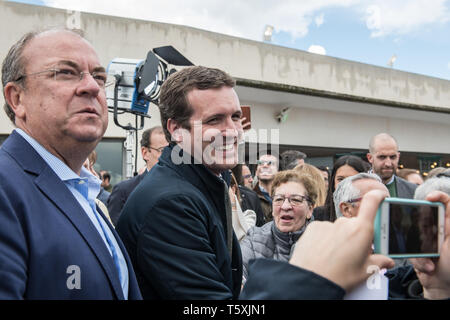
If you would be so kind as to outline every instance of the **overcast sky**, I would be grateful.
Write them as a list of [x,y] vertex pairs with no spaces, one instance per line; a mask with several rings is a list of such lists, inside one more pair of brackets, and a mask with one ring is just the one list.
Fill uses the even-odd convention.
[[255,0],[156,0],[20,0],[19,2],[32,3],[61,8],[185,25],[262,42],[265,26],[270,25],[274,28],[271,42],[276,45],[284,46],[350,60],[386,67],[393,56],[393,68],[450,80],[450,0],[281,0],[277,1]]

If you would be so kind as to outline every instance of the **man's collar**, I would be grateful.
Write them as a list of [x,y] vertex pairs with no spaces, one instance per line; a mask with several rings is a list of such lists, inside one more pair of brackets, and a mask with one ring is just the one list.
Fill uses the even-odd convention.
[[78,175],[62,161],[46,149],[37,141],[35,139],[19,128],[16,128],[15,131],[23,137],[43,159],[52,170],[56,173],[59,178],[63,181],[80,178],[80,176]]
[[264,192],[268,194],[267,190],[260,184],[259,183],[259,187],[262,193],[263,192]]
[[19,128],[16,128],[15,131],[19,134],[31,145],[47,164],[55,173],[62,181],[76,185],[83,181],[82,183],[86,182],[88,187],[86,192],[89,192],[89,197],[93,199],[97,196],[100,191],[101,180],[92,174],[90,171],[83,167],[81,168],[80,175],[76,173],[63,162],[47,150],[38,142],[24,131]]
[[393,183],[395,178],[395,174],[394,173],[390,180],[385,184],[388,185],[389,185]]

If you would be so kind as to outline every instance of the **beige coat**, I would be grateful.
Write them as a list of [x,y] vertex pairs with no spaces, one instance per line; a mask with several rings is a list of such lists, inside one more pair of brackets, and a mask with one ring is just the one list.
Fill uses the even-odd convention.
[[236,235],[238,240],[241,241],[246,235],[248,230],[256,224],[256,213],[252,210],[247,210],[243,212],[241,208],[238,200],[236,195],[234,201],[232,208],[233,208],[232,213],[232,221],[233,229]]

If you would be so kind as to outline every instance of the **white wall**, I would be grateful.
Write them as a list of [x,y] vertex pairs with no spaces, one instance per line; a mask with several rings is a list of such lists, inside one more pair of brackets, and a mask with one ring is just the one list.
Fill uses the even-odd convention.
[[[334,58],[223,35],[188,27],[85,13],[81,13],[79,23],[98,52],[102,63],[106,65],[115,57],[143,59],[149,50],[157,46],[172,45],[195,64],[221,68],[239,78],[326,91],[335,94],[352,96],[403,104],[411,110],[380,105],[359,103],[301,95],[292,95],[281,92],[276,93],[277,99],[265,104],[261,99],[261,95],[255,96],[247,92],[249,88],[237,88],[242,104],[253,104],[252,122],[255,128],[280,128],[280,143],[285,144],[331,147],[367,148],[369,138],[374,134],[387,130],[398,138],[401,150],[423,152],[450,153],[450,143],[445,143],[450,137],[450,113],[439,113],[427,111],[413,111],[418,108],[450,110],[450,81],[443,80]],[[0,57],[2,61],[10,46],[27,31],[52,25],[64,25],[75,22],[78,15],[62,10],[0,1],[0,29],[2,33],[0,40]],[[274,119],[275,113],[287,105],[281,104],[286,100],[292,108],[287,122],[280,125]],[[110,116],[110,124],[106,133],[106,137],[125,137],[125,132],[114,125]],[[151,106],[150,113],[153,118],[146,122],[145,129],[159,124],[159,114],[155,106]],[[4,115],[0,119],[0,134],[7,134],[13,129]],[[134,122],[134,117],[127,120],[121,118],[121,122]],[[270,96],[274,93],[266,90],[265,95]],[[144,163],[139,160],[139,167]]]

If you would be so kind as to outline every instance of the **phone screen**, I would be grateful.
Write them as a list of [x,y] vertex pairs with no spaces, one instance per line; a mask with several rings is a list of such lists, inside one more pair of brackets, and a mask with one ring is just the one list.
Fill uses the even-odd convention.
[[438,207],[426,205],[410,205],[390,203],[389,218],[389,254],[421,254],[438,253],[438,236],[439,232],[438,219]]

